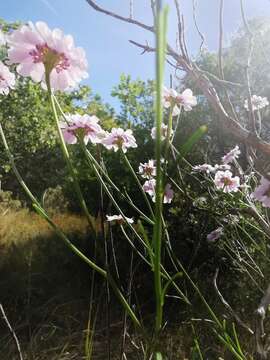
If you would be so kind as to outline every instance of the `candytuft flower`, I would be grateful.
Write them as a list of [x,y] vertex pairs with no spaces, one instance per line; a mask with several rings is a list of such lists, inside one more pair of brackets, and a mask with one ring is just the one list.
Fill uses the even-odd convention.
[[156,176],[156,171],[155,160],[149,160],[148,162],[144,163],[140,163],[139,169],[139,173],[143,178],[147,178],[149,179],[155,176]]
[[251,193],[251,197],[261,202],[263,207],[270,207],[270,181],[264,177],[262,177],[260,181],[260,182],[259,186],[256,187],[253,193]]
[[9,90],[14,88],[15,86],[15,75],[11,72],[10,72],[9,68],[0,61],[0,94],[5,95],[9,94]]
[[[167,137],[168,126],[164,124],[162,124],[161,127],[161,141],[165,140]],[[151,131],[151,135],[152,139],[156,139],[156,127],[153,127]],[[173,131],[171,131],[171,136],[173,135]]]
[[2,32],[4,31],[0,30],[0,46],[4,46],[6,43],[6,35]]
[[163,88],[162,101],[164,108],[168,108],[173,107],[173,111],[171,115],[176,116],[180,114],[181,107],[183,107],[185,111],[191,111],[193,106],[197,106],[197,102],[196,97],[195,97],[190,89],[185,90],[180,94],[175,90],[171,88],[169,89],[164,86]]
[[239,189],[240,184],[240,180],[238,176],[233,177],[231,171],[227,170],[225,171],[217,171],[217,173],[215,175],[214,182],[217,188],[223,190],[223,192],[228,193],[233,192],[237,192]]
[[198,165],[192,167],[193,171],[200,172],[204,172],[208,174],[211,172],[215,171],[215,169],[212,165],[208,164],[204,163],[206,164]]
[[137,147],[136,140],[133,134],[132,130],[128,129],[129,130],[125,130],[121,128],[112,128],[111,132],[107,133],[106,137],[102,140],[102,144],[108,149],[112,149],[116,152],[118,149],[122,149],[124,153],[127,151],[127,148],[135,148]]
[[[258,95],[254,95],[251,97],[251,101],[252,107],[254,111],[257,110],[263,109],[265,107],[269,105],[269,102],[267,98],[266,97],[256,96]],[[249,108],[249,106],[248,99],[246,99],[244,103],[244,106],[247,111],[251,110]]]
[[125,217],[125,219],[124,219],[122,215],[111,215],[113,216],[106,215],[107,220],[108,222],[112,222],[112,224],[116,224],[114,223],[121,225],[125,223],[125,220],[126,219],[127,222],[131,224],[135,222],[134,221],[133,218],[131,218]]
[[[155,202],[155,193],[156,181],[155,179],[151,179],[147,181],[146,181],[143,186],[143,190],[151,196],[153,202]],[[171,184],[167,184],[165,187],[164,192],[163,203],[171,203],[174,193],[171,187]]]
[[231,163],[238,158],[241,153],[241,152],[238,145],[237,145],[225,155],[222,158],[222,160],[223,164],[227,164]]
[[222,227],[218,227],[218,228],[214,230],[207,235],[207,240],[208,242],[212,242],[220,238],[220,237],[223,233],[223,229]]
[[99,119],[95,116],[90,116],[86,114],[84,115],[76,114],[71,115],[65,115],[64,119],[60,125],[65,141],[69,144],[73,144],[77,143],[77,137],[81,137],[86,145],[89,141],[94,144],[100,143],[104,136],[105,136],[105,132],[98,123]]
[[9,47],[8,54],[10,64],[17,64],[17,71],[21,76],[30,77],[35,82],[41,82],[45,87],[45,71],[50,75],[50,81],[51,87],[55,90],[66,90],[75,87],[80,81],[88,76],[87,71],[87,62],[84,50],[74,46],[74,42],[71,35],[64,35],[60,29],[56,29],[52,30],[48,28],[47,24],[43,22],[38,22],[34,25],[31,21],[28,25],[23,25],[12,33],[8,38],[8,43]]

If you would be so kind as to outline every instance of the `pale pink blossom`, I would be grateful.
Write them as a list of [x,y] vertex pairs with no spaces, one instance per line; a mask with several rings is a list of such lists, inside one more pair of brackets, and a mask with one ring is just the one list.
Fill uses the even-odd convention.
[[147,178],[149,179],[155,176],[156,176],[156,171],[155,160],[149,160],[148,162],[144,163],[140,163],[139,168],[139,173],[143,178]]
[[[164,124],[162,124],[161,127],[161,141],[165,140],[167,137],[168,130],[168,126]],[[156,127],[153,127],[151,131],[151,135],[152,139],[156,139]],[[173,131],[172,129],[170,136],[173,136]]]
[[[156,180],[154,179],[150,179],[145,182],[143,186],[143,190],[151,196],[153,202],[155,202],[155,198],[156,194],[155,195]],[[167,184],[165,187],[164,192],[163,203],[171,203],[172,199],[173,199],[174,193],[171,187],[171,184]]]
[[129,130],[125,130],[121,128],[112,128],[111,132],[107,134],[103,140],[102,139],[102,143],[108,150],[112,149],[116,152],[117,150],[122,149],[123,152],[127,152],[127,148],[135,148],[137,147],[136,140],[133,134],[132,130],[128,129]]
[[38,22],[34,25],[31,21],[28,25],[23,25],[12,33],[8,38],[9,49],[8,54],[10,64],[17,64],[17,71],[21,76],[30,77],[35,82],[41,82],[45,87],[45,67],[50,76],[50,83],[52,88],[56,90],[66,90],[75,87],[80,81],[88,76],[87,71],[87,62],[84,50],[78,47],[75,47],[73,39],[71,35],[64,35],[60,29],[56,29],[52,30],[48,28],[47,24],[43,22]]
[[4,46],[6,43],[6,35],[2,32],[4,31],[0,30],[0,46]]
[[[254,111],[257,110],[263,109],[265,107],[269,105],[269,102],[267,98],[266,97],[256,96],[258,95],[254,95],[251,97],[251,101],[252,107]],[[246,99],[244,105],[245,108],[248,112],[249,110],[249,104],[248,99]]]
[[270,207],[270,181],[264,177],[261,177],[260,184],[256,187],[254,191],[251,195],[252,198],[261,202],[263,207]]
[[90,116],[86,114],[84,115],[76,114],[71,115],[65,115],[64,119],[60,125],[65,141],[69,144],[73,144],[77,143],[77,137],[82,137],[85,144],[87,144],[89,141],[94,144],[101,142],[104,136],[105,132],[98,123],[99,119],[95,116]]
[[4,63],[0,61],[0,94],[5,95],[7,95],[9,92],[11,88],[12,90],[15,86],[15,76]]
[[223,164],[227,164],[231,163],[237,159],[241,153],[241,152],[238,145],[235,146],[235,147],[222,157],[222,160]]
[[205,163],[205,164],[193,166],[193,168],[192,169],[197,172],[204,172],[208,174],[214,171],[215,171],[215,169],[212,165],[208,164]]
[[220,238],[220,237],[223,233],[223,229],[222,227],[218,227],[218,228],[214,230],[207,235],[207,241],[212,242]]
[[171,184],[167,184],[165,187],[164,194],[163,203],[171,203],[172,199],[173,199],[174,193],[171,187]]
[[228,193],[233,192],[237,192],[239,189],[240,184],[240,180],[238,176],[233,177],[231,171],[227,170],[225,171],[217,171],[217,173],[215,175],[214,182],[217,188],[223,190],[223,192]]
[[121,225],[125,223],[126,222],[130,223],[130,224],[134,223],[134,222],[133,218],[131,218],[125,217],[125,218],[121,215],[111,215],[113,216],[106,215],[107,220],[108,222],[112,222],[112,224],[113,224],[117,223],[115,224]]
[[187,89],[185,90],[180,94],[175,90],[171,88],[169,89],[165,87],[163,87],[162,101],[164,108],[168,108],[173,107],[173,110],[172,115],[175,116],[179,115],[181,110],[181,106],[186,111],[191,111],[193,107],[197,105],[197,101],[195,96],[193,96],[193,93],[191,89]]

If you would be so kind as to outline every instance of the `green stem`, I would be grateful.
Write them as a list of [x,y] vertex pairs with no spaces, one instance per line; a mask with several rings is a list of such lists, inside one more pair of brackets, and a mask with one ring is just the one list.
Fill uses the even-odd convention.
[[67,148],[65,142],[61,128],[59,123],[58,116],[50,84],[50,75],[46,70],[46,83],[48,91],[48,95],[53,113],[56,126],[60,142],[61,149],[73,182],[74,188],[79,201],[81,207],[87,219],[93,233],[95,233],[95,223],[92,217],[89,212],[81,190],[74,168],[71,162],[69,153]]
[[148,207],[151,214],[152,218],[154,218],[154,213],[152,209],[152,207],[146,194],[135,171],[134,170],[127,157],[123,151],[121,149],[121,153],[125,163],[133,176],[141,192]]
[[163,196],[163,179],[161,165],[161,128],[163,120],[163,110],[161,98],[162,96],[162,91],[164,72],[164,66],[166,47],[166,33],[167,9],[161,10],[161,3],[159,0],[156,5],[157,7],[156,24],[156,105],[156,143],[155,147],[156,161],[156,177],[155,200],[155,220],[153,240],[153,246],[155,255],[154,260],[154,280],[155,286],[156,308],[156,319],[155,328],[157,335],[160,331],[162,326],[163,310],[162,291],[161,270],[162,224]]

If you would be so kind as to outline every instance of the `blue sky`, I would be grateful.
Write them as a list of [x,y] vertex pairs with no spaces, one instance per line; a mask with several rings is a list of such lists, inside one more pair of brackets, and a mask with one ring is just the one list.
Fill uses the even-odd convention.
[[[118,83],[120,74],[124,72],[131,74],[133,78],[139,77],[143,79],[154,78],[154,59],[153,54],[140,55],[140,51],[129,43],[129,39],[144,43],[148,41],[153,44],[152,35],[132,25],[122,23],[105,15],[96,12],[83,0],[1,0],[0,5],[0,16],[6,20],[11,21],[19,20],[24,21],[32,21],[43,20],[52,28],[59,27],[66,33],[72,34],[75,39],[76,45],[81,46],[85,49],[89,64],[89,79],[85,82],[90,85],[94,91],[100,94],[104,100],[116,106],[115,100],[110,97],[111,88]],[[205,36],[208,49],[216,50],[218,42],[218,10],[219,0],[197,0],[197,15],[200,28]],[[225,42],[228,41],[241,23],[239,0],[225,0],[224,16]],[[189,49],[193,56],[197,54],[200,41],[192,19],[192,0],[181,0],[185,17],[186,35]],[[270,16],[270,0],[244,0],[247,17],[260,16]],[[149,6],[150,0],[134,0],[134,16],[144,22],[151,25],[151,14]],[[98,4],[126,16],[129,14],[129,0],[97,0]],[[175,45],[176,23],[171,0],[167,0],[170,6],[169,37],[171,43]]]

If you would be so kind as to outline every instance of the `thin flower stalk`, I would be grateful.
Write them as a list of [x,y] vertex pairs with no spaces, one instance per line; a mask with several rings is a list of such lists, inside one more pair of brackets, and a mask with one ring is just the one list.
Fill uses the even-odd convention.
[[67,148],[65,142],[62,131],[60,126],[57,112],[52,91],[50,84],[50,73],[46,72],[46,83],[48,91],[48,95],[53,113],[56,126],[60,142],[61,149],[69,171],[72,178],[75,190],[81,207],[85,214],[92,231],[95,235],[95,224],[93,219],[89,212],[84,198],[78,181],[76,175],[75,171],[71,162],[69,153]]

